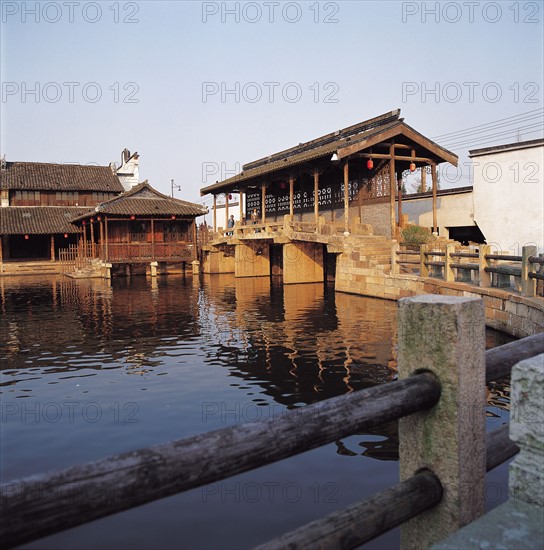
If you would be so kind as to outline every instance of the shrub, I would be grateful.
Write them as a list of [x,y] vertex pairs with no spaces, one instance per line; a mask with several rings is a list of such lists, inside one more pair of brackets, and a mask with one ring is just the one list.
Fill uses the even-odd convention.
[[403,238],[404,244],[410,244],[419,245],[428,243],[432,238],[430,230],[424,227],[419,226],[415,225],[409,225],[403,230],[401,234]]

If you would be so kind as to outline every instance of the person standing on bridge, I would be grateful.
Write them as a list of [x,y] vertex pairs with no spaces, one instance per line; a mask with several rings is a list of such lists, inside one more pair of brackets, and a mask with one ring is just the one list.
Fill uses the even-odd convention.
[[[235,224],[234,215],[231,215],[227,223],[227,228],[230,229],[234,228]],[[227,232],[228,237],[233,235],[233,230]]]

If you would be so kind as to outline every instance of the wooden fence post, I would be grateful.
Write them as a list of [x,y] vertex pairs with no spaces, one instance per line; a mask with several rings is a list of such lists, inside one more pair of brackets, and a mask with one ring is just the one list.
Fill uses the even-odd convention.
[[450,282],[455,281],[455,277],[453,269],[451,267],[451,263],[453,263],[453,259],[451,258],[451,254],[455,252],[455,243],[448,243],[445,248],[444,265],[444,277],[445,281]]
[[397,241],[393,241],[391,248],[391,274],[395,275],[399,274],[399,265],[396,261],[400,258],[399,257],[397,253],[400,249],[400,245]]
[[484,257],[491,253],[491,245],[480,245],[479,250],[479,256],[478,260],[479,268],[479,286],[487,288],[491,287],[491,273],[485,272],[485,267],[490,267],[491,262]]
[[402,482],[423,469],[431,470],[441,481],[444,491],[442,501],[435,507],[408,521],[401,527],[401,549],[426,549],[484,513],[486,460],[485,430],[485,325],[483,301],[478,298],[430,295],[424,295],[399,300],[398,364],[399,376],[402,380],[415,372],[429,371],[436,375],[441,384],[442,391],[439,403],[429,411],[413,414],[399,421],[400,478]]
[[428,268],[425,264],[426,260],[427,262],[427,257],[425,253],[428,249],[428,245],[423,244],[421,245],[420,246],[420,276],[423,277],[428,277]]
[[529,273],[531,270],[531,264],[529,261],[529,257],[538,255],[538,247],[533,245],[523,246],[522,249],[521,280],[521,295],[528,297],[534,297],[536,293],[536,279],[529,278]]

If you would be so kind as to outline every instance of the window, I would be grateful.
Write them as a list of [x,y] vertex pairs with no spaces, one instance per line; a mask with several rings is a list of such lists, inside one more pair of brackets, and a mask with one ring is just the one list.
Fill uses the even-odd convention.
[[64,206],[77,206],[79,203],[79,193],[76,191],[56,191],[56,204]]
[[16,206],[40,206],[40,191],[15,191],[13,197],[12,204]]

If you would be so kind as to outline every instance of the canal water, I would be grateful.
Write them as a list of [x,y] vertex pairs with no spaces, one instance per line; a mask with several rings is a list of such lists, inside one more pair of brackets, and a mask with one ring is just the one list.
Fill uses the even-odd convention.
[[[333,292],[333,287],[320,284],[288,285],[266,278],[236,279],[230,275],[195,277],[178,276],[152,279],[141,277],[114,280],[112,284],[101,280],[71,280],[60,276],[0,278],[0,326],[1,480],[5,482],[27,475],[71,466],[117,453],[178,439],[239,423],[279,417],[286,411],[338,395],[396,379],[396,303]],[[249,548],[373,494],[398,481],[398,443],[396,422],[367,433],[360,433],[290,459],[51,536],[29,544],[26,548],[147,548],[227,549]],[[508,387],[500,384],[489,396],[488,423],[494,428],[507,420]],[[488,505],[493,506],[505,499],[505,469],[489,479]],[[368,544],[365,548],[396,548],[399,538],[396,530]],[[510,338],[489,330],[488,346],[504,343]]]

